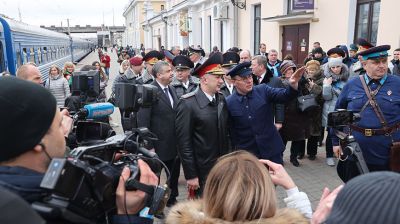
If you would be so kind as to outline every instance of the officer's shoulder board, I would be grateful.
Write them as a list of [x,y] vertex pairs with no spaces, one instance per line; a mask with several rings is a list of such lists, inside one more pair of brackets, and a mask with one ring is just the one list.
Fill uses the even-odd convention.
[[186,99],[194,96],[196,92],[197,91],[192,91],[194,92],[191,92],[181,96],[182,99]]

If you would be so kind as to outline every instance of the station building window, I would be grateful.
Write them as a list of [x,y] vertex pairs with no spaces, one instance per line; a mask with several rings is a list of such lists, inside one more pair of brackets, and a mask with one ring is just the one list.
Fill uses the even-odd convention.
[[254,6],[254,41],[254,45],[253,50],[254,54],[257,54],[259,49],[258,48],[260,43],[261,29],[261,4],[259,4]]
[[0,42],[0,72],[5,71],[5,63],[3,50],[4,52],[3,48],[3,44],[4,43]]
[[365,38],[370,42],[375,45],[377,41],[377,37],[379,21],[380,5],[380,0],[358,0],[357,3],[356,26],[354,41],[360,38]]

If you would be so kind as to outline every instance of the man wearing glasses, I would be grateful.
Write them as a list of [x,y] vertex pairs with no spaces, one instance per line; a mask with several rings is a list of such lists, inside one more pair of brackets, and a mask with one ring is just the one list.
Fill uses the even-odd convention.
[[245,62],[238,65],[227,74],[231,77],[234,85],[237,91],[227,98],[227,105],[231,122],[230,127],[231,138],[234,149],[243,149],[252,153],[261,159],[268,159],[274,162],[282,164],[283,162],[282,153],[284,149],[284,145],[280,136],[274,124],[272,105],[274,103],[284,103],[297,96],[298,83],[305,69],[304,67],[297,70],[289,79],[290,86],[286,89],[280,88],[272,88],[264,84],[253,86],[252,70],[250,62]]

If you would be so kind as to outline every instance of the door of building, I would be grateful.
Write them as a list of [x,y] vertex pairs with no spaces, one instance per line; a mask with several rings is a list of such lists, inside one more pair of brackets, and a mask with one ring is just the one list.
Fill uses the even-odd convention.
[[303,24],[299,25],[291,25],[283,27],[283,41],[282,45],[283,47],[282,52],[283,58],[290,53],[293,57],[295,63],[299,66],[303,65],[303,63],[308,54],[309,50],[309,24]]

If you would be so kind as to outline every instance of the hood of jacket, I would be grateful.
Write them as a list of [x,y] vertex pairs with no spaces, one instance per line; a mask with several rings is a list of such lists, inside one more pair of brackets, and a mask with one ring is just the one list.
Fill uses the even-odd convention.
[[234,224],[290,224],[294,223],[299,224],[306,224],[310,221],[304,217],[301,213],[294,209],[284,208],[286,209],[278,209],[275,216],[268,218],[260,219],[249,221],[237,221],[233,222],[225,221],[221,219],[214,218],[206,216],[203,210],[201,201],[190,201],[179,203],[172,208],[169,213],[166,219],[166,224]]

